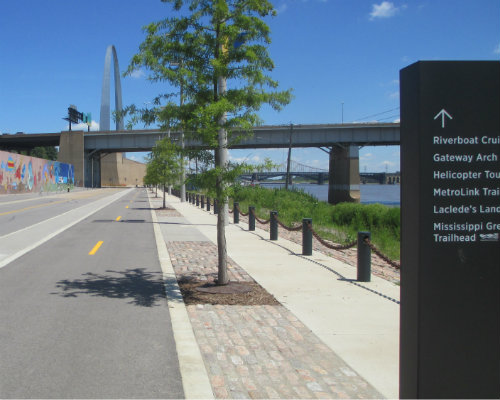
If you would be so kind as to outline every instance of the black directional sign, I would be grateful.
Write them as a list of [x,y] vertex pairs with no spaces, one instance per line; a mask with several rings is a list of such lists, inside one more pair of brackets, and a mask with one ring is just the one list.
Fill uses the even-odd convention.
[[401,356],[400,395],[404,398],[500,398],[500,62],[419,62],[401,70],[402,243],[401,296]]

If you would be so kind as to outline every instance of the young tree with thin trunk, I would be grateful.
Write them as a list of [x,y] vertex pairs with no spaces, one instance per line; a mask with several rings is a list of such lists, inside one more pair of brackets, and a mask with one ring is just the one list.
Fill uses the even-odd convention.
[[163,208],[166,208],[166,188],[168,185],[172,185],[178,182],[181,176],[182,170],[182,161],[180,151],[175,144],[171,142],[170,138],[166,137],[157,142],[153,148],[148,161],[146,169],[146,181],[155,183],[163,186]]
[[217,199],[220,206],[217,223],[218,265],[218,284],[227,284],[227,256],[225,234],[228,186],[234,182],[235,175],[229,166],[227,149],[246,135],[251,134],[253,127],[261,122],[256,112],[266,103],[278,111],[291,100],[291,91],[277,91],[278,83],[266,74],[272,70],[274,66],[267,50],[270,40],[270,29],[263,19],[277,15],[272,4],[266,0],[161,0],[172,5],[175,16],[149,25],[144,29],[147,35],[138,54],[134,56],[126,73],[130,74],[136,69],[145,68],[150,71],[149,79],[158,82],[166,82],[178,88],[183,101],[172,101],[172,93],[161,94],[155,100],[155,110],[128,108],[128,112],[144,122],[153,120],[164,128],[183,131],[187,139],[191,137],[201,141],[205,147],[213,150],[215,161],[213,168],[205,172],[207,180],[213,179]]

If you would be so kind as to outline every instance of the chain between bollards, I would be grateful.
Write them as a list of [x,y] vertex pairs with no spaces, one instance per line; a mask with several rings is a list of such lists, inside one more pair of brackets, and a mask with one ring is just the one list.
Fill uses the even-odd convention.
[[[308,218],[304,218],[302,222],[302,226],[290,227],[285,225],[279,220],[277,211],[271,211],[269,220],[259,220],[255,214],[255,206],[249,206],[248,214],[242,212],[238,202],[234,202],[233,211],[233,223],[239,224],[240,215],[249,217],[248,223],[249,231],[255,231],[255,224],[256,220],[263,224],[270,223],[270,240],[277,240],[278,236],[278,225],[289,231],[296,231],[302,229],[302,255],[312,255],[312,237],[316,238],[323,245],[330,249],[337,250],[345,250],[357,245],[358,249],[357,253],[358,263],[358,280],[364,282],[369,282],[371,279],[371,249],[378,256],[393,267],[397,269],[401,268],[400,264],[391,260],[377,249],[371,242],[371,236],[370,232],[358,232],[358,240],[342,245],[335,245],[324,240],[319,235],[312,227],[312,219]],[[188,201],[199,206],[201,201],[201,208],[203,209],[205,205],[205,196],[196,194],[191,192],[186,193]],[[211,203],[209,196],[206,196],[206,205],[208,213],[213,205],[215,215],[219,212],[216,199]],[[360,233],[363,239],[360,241]]]

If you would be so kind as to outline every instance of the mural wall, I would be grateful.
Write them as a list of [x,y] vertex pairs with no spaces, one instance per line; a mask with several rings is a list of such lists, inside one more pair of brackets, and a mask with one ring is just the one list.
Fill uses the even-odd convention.
[[59,189],[74,185],[74,165],[17,154],[0,151],[0,194],[13,193],[24,193],[44,191],[55,191]]

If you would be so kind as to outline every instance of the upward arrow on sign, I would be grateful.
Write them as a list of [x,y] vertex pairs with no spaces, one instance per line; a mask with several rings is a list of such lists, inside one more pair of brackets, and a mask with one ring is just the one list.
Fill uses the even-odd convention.
[[441,116],[441,122],[442,128],[445,128],[445,117],[449,117],[447,118],[452,119],[454,118],[443,108],[434,118],[434,120]]

